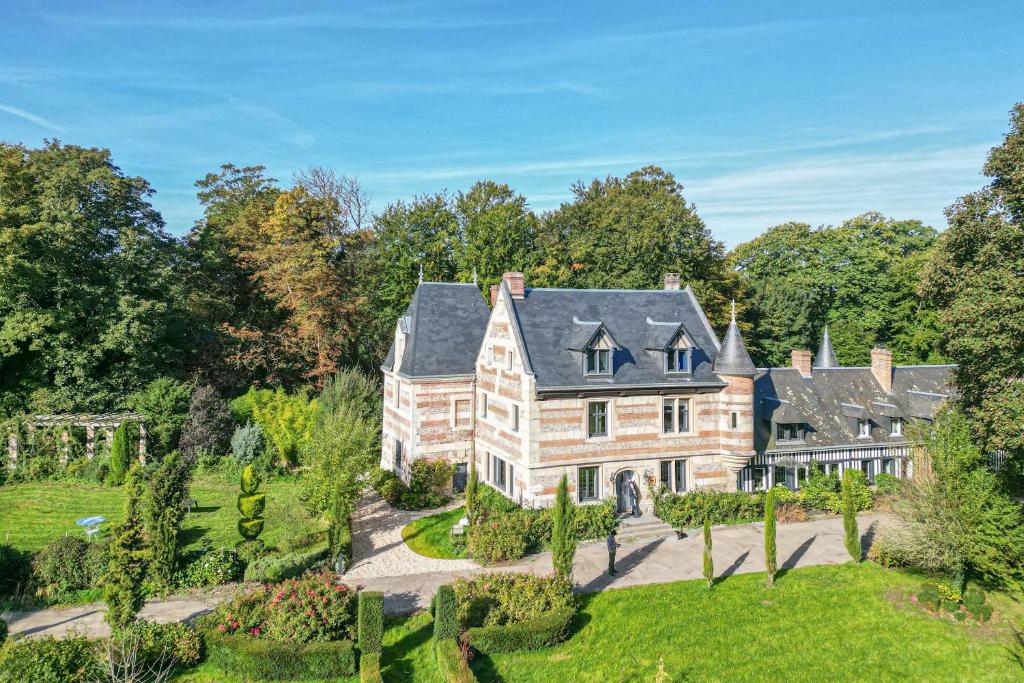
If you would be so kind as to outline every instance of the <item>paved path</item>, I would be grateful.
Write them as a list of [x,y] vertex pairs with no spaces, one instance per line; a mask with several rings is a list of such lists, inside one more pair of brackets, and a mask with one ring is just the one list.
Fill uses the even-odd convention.
[[[415,555],[401,542],[400,527],[421,514],[377,510],[375,523],[368,519],[356,529],[353,541],[356,554],[372,550],[346,574],[346,580],[385,593],[385,608],[391,614],[403,614],[426,608],[437,587],[454,579],[488,571],[530,571],[543,574],[551,571],[551,553],[542,553],[505,566],[484,569],[469,561],[432,560]],[[618,549],[616,578],[607,576],[607,552],[603,543],[584,544],[578,548],[573,569],[578,591],[589,592],[702,577],[702,541],[700,530],[693,530],[685,539],[663,538],[625,543]],[[777,544],[779,569],[846,562],[849,558],[845,551],[842,518],[832,517],[801,523],[777,525]],[[762,524],[717,527],[713,532],[716,576],[764,571]],[[109,632],[102,620],[102,604],[13,614],[8,617],[11,633],[62,635],[75,630],[99,637]],[[193,594],[148,602],[141,616],[162,623],[187,620],[204,613],[231,594],[227,586],[218,592]],[[892,519],[874,512],[858,515],[865,548],[869,546],[878,529]]]

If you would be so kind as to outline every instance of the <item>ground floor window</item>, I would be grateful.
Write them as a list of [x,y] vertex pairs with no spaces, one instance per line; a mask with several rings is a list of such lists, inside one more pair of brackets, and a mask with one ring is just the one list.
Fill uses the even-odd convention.
[[660,482],[665,486],[667,490],[678,493],[683,493],[687,491],[686,462],[685,458],[677,460],[671,460],[661,461],[660,466]]
[[860,469],[869,483],[873,483],[873,470],[872,466],[873,462],[872,460],[860,460]]
[[578,470],[578,499],[580,503],[598,500],[598,486],[599,468],[595,466],[589,467],[580,467]]
[[752,471],[752,485],[753,491],[764,491],[767,487],[768,471],[767,467],[754,467]]
[[883,459],[881,463],[881,472],[895,476],[896,472],[895,465],[895,460],[890,458],[891,459]]
[[511,496],[512,480],[512,466],[497,456],[492,456],[491,471],[491,482],[495,487]]
[[394,468],[396,472],[401,470],[403,453],[403,444],[398,438],[394,438]]

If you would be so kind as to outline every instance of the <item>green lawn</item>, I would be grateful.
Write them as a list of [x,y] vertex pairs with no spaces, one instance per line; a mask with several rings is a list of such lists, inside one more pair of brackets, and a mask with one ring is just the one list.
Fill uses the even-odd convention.
[[455,545],[452,541],[451,532],[451,527],[461,519],[465,511],[463,506],[450,511],[442,512],[422,518],[408,525],[402,529],[402,536],[408,546],[415,552],[426,557],[444,559],[453,559],[465,557],[465,551],[464,544]]
[[1018,633],[1024,619],[1024,609],[1004,596],[996,596],[1000,619],[991,625],[959,624],[927,615],[908,602],[908,593],[921,585],[921,579],[866,563],[801,569],[787,572],[771,590],[763,585],[763,575],[735,575],[724,580],[709,593],[701,580],[612,591],[585,596],[575,635],[564,644],[545,650],[476,658],[472,665],[481,681],[500,679],[507,682],[598,681],[652,681],[661,661],[672,680],[750,681],[771,680],[803,681],[870,680],[1021,681],[1024,677],[1022,653],[1011,637],[1014,619]]
[[[55,538],[65,534],[80,535],[84,532],[74,524],[75,519],[98,514],[108,518],[107,530],[122,517],[123,489],[97,485],[63,482],[37,482],[0,486],[0,543],[8,543],[17,548],[34,551],[42,548]],[[236,527],[239,514],[236,508],[238,485],[236,481],[218,474],[205,474],[195,477],[190,494],[200,505],[183,523],[182,532],[185,547],[205,545],[232,547],[240,539]],[[285,538],[322,530],[324,526],[306,514],[298,497],[298,480],[291,477],[282,477],[265,482],[260,489],[267,494],[266,526],[261,538],[272,547]]]

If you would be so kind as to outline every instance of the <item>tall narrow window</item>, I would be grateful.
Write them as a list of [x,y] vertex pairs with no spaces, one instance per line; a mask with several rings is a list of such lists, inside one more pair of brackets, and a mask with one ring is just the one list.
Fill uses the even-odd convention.
[[519,406],[514,404],[512,407],[512,430],[518,432],[520,425],[520,411]]
[[674,411],[675,399],[663,399],[663,433],[670,433],[674,432]]
[[488,415],[488,399],[486,393],[481,392],[480,411],[481,417],[486,418]]
[[513,369],[513,351],[509,350],[507,353],[506,365],[508,371]]
[[660,483],[664,485],[669,490],[671,490],[671,471],[672,461],[662,461],[660,464]]
[[578,499],[580,503],[591,501],[596,501],[598,498],[598,467],[580,467],[578,470]]
[[681,433],[690,431],[690,418],[689,411],[690,403],[688,399],[678,399],[677,420],[677,431]]
[[393,388],[394,392],[393,397],[393,404],[397,407],[400,403],[400,399],[401,383],[399,380],[395,380]]
[[870,421],[866,419],[858,419],[858,438],[866,438],[871,436],[871,430]]
[[610,371],[610,350],[606,349],[588,349],[586,356],[586,374],[608,374]]
[[666,372],[689,372],[688,353],[688,349],[669,349],[666,353]]
[[663,433],[682,433],[690,431],[690,400],[685,398],[665,398],[663,402],[662,421]]
[[394,441],[394,467],[396,471],[400,471],[402,466],[403,446],[401,440],[396,438]]
[[686,491],[686,460],[676,460],[674,463],[674,490],[678,493],[682,493]]
[[732,411],[730,414],[730,428],[734,430],[738,428],[738,412]]
[[891,419],[891,425],[890,436],[902,436],[903,432],[903,421],[900,417],[895,417]]
[[603,401],[588,402],[588,437],[608,436],[607,414],[608,403]]

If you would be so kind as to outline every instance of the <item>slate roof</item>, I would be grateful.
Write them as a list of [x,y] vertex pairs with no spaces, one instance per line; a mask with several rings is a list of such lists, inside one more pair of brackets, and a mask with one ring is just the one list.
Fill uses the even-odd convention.
[[715,360],[713,367],[715,373],[736,376],[753,377],[756,373],[756,368],[747,350],[736,322],[734,314],[721,345],[720,353]]
[[[506,285],[502,283],[504,295],[511,304],[515,331],[526,351],[525,366],[535,377],[538,393],[546,391],[638,387],[719,386],[725,384],[711,367],[718,354],[718,341],[691,289],[671,290],[554,289],[527,288],[522,299],[511,299]],[[613,375],[590,379],[584,375],[582,351],[573,349],[585,335],[594,333],[603,326],[618,348],[613,354]],[[681,328],[694,345],[691,357],[691,373],[666,373],[664,367],[665,358],[663,352],[650,349],[650,345],[660,343],[668,329],[673,336]],[[582,323],[601,323],[588,326]]]
[[[939,405],[954,394],[951,382],[953,365],[930,366],[894,366],[893,371],[893,393],[886,394],[874,378],[870,368],[815,368],[810,377],[804,377],[794,368],[760,369],[755,378],[755,449],[759,452],[902,443],[906,442],[906,437],[890,437],[889,432],[889,417],[932,419]],[[776,444],[774,424],[785,422],[798,415],[806,425],[804,443]],[[858,438],[857,417],[872,420],[871,438]]]
[[[398,323],[399,327],[408,333],[404,354],[397,373],[409,378],[466,375],[474,375],[476,359],[485,333],[490,312],[476,285],[456,283],[428,283],[419,284],[405,313]],[[392,371],[395,361],[394,341],[382,365],[383,370]]]
[[840,367],[834,352],[829,335],[827,325],[824,330],[822,341],[817,354],[815,358],[813,367],[823,369]]

